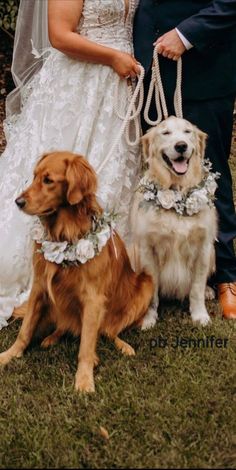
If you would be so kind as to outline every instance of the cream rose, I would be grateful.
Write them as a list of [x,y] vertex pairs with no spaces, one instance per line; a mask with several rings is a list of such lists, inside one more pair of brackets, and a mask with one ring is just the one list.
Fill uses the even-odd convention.
[[176,199],[175,192],[171,190],[162,190],[164,191],[159,190],[157,194],[159,201],[161,205],[164,209],[169,209],[173,207],[176,201]]
[[93,245],[93,243],[89,240],[83,239],[79,241],[76,246],[76,258],[79,262],[83,264],[87,262],[88,260],[93,258],[95,255],[95,251]]
[[193,192],[190,197],[186,200],[186,210],[187,214],[191,216],[192,215],[197,213],[205,207],[206,207],[208,203],[208,199],[207,194],[205,189],[203,188],[204,189],[193,191]]
[[65,257],[65,253],[63,252],[67,249],[68,242],[54,242],[44,241],[42,244],[42,250],[44,254],[45,259],[51,262],[53,262],[57,264],[61,264],[63,261]]

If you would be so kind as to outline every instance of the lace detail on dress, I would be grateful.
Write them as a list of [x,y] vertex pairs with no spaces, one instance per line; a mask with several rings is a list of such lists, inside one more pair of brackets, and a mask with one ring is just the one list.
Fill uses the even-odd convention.
[[[24,103],[21,113],[5,123],[7,147],[0,159],[0,192],[1,196],[0,219],[1,242],[0,247],[0,327],[6,325],[6,321],[11,315],[13,307],[26,298],[30,283],[32,249],[30,235],[33,218],[22,214],[13,201],[31,181],[35,164],[43,153],[58,150],[68,150],[85,156],[96,170],[108,153],[122,123],[114,111],[114,100],[116,85],[119,80],[119,108],[124,116],[128,106],[128,91],[126,81],[120,79],[111,67],[83,62],[71,58],[52,48],[41,69],[28,84],[23,91]],[[129,236],[129,210],[139,167],[139,156],[138,149],[129,147],[123,137],[116,151],[99,176],[98,197],[103,207],[112,210],[113,208],[120,213],[119,231],[124,238]],[[130,1],[129,12],[125,22],[125,0],[85,0],[82,19],[78,29],[80,33],[96,41],[127,52],[132,52],[132,23],[137,1]]]
[[92,40],[105,45],[112,45],[113,47],[124,51],[131,52],[132,48],[132,26],[134,14],[138,3],[138,0],[129,0],[128,14],[126,11],[126,4],[125,0],[86,0],[84,4],[82,16],[78,29],[78,32]]

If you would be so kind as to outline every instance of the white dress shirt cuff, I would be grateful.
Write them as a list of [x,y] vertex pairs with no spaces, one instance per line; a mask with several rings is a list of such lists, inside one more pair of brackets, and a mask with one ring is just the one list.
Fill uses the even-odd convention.
[[179,37],[184,45],[186,49],[187,50],[191,49],[193,46],[186,38],[178,29],[179,28],[175,28],[176,31]]

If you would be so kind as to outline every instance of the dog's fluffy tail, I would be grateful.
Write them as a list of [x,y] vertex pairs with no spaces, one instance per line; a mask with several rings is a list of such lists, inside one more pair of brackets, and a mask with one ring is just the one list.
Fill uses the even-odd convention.
[[136,325],[140,325],[147,311],[153,297],[154,291],[154,285],[152,277],[143,270],[137,277],[137,286],[136,297],[134,300],[136,307],[135,317],[133,323]]
[[122,300],[120,303],[120,308],[117,310],[115,305],[111,305],[109,319],[106,319],[104,323],[104,330],[109,337],[114,338],[119,335],[120,332],[129,327],[135,325],[140,325],[147,311],[152,299],[154,291],[154,284],[151,276],[145,272],[142,272],[138,275],[133,272],[131,278],[129,277],[125,280],[123,286],[121,286],[119,296]]

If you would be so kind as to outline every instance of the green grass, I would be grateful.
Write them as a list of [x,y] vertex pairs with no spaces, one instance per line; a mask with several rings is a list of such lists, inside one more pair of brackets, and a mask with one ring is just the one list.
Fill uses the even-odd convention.
[[[101,338],[98,344],[100,363],[95,375],[96,393],[90,396],[80,395],[74,391],[74,377],[76,370],[79,341],[68,337],[58,345],[46,352],[36,345],[31,347],[21,359],[14,360],[10,365],[1,371],[0,404],[0,468],[210,468],[236,468],[236,322],[222,320],[217,302],[212,302],[207,305],[212,315],[212,324],[204,329],[193,328],[186,304],[164,303],[161,309],[161,319],[153,330],[145,333],[132,330],[121,335],[137,350],[136,356],[131,358],[123,357],[108,340]],[[228,338],[228,348],[183,348],[173,349],[172,342],[176,335],[183,337],[202,338],[212,335],[222,338]],[[0,333],[0,350],[7,348],[15,339],[20,323],[14,322]],[[169,345],[164,348],[150,348],[151,339],[167,338]],[[100,430],[101,425],[109,432],[109,441],[102,436]],[[232,160],[232,171],[236,176],[236,163]]]
[[[96,393],[87,397],[75,392],[73,386],[79,341],[69,337],[50,350],[45,351],[36,345],[32,346],[21,359],[16,359],[1,372],[0,411],[0,468],[142,468],[146,466],[153,468],[234,468],[236,460],[236,405],[234,393],[236,386],[235,374],[236,368],[236,323],[222,320],[215,302],[211,302],[208,309],[215,314],[211,326],[197,329],[193,327],[187,311],[187,307],[170,303],[162,306],[160,320],[153,331],[143,332],[132,330],[121,335],[136,348],[137,354],[132,358],[123,357],[108,340],[101,338],[98,344],[100,363],[95,375]],[[171,343],[177,334],[182,337],[201,338],[212,335],[228,339],[228,347],[223,349],[173,348]],[[10,345],[15,337],[19,327],[19,322],[13,322],[9,328],[1,332],[0,341],[1,350]],[[169,345],[165,348],[150,348],[150,341],[158,336],[168,339]],[[111,437],[107,441],[100,433],[100,426],[105,427]]]

